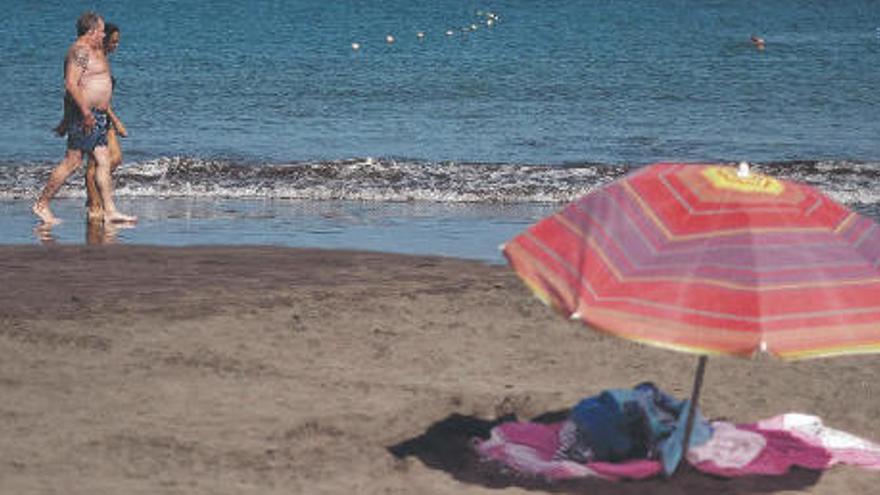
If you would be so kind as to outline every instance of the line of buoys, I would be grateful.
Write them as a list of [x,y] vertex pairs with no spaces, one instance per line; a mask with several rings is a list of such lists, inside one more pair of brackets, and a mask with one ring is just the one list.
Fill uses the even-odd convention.
[[[481,23],[484,23],[487,27],[491,28],[499,21],[500,17],[495,12],[484,12],[477,9],[476,16],[482,19]],[[460,31],[465,34],[479,30],[480,24],[476,23],[472,23],[468,25],[461,27]],[[385,35],[385,43],[389,45],[396,43],[396,37],[392,34]],[[364,45],[360,42],[355,41],[350,44],[352,51],[359,51]],[[418,31],[415,36],[419,42],[424,41],[427,36],[426,31]],[[455,36],[456,31],[453,29],[447,29],[444,33],[446,37],[450,37]]]

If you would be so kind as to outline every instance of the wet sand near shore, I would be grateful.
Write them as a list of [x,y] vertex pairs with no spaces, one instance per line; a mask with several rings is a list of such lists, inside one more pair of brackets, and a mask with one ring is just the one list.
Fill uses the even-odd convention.
[[[823,473],[797,471],[786,477],[723,480],[688,472],[670,481],[611,483],[596,481],[550,486],[534,480],[503,476],[468,456],[467,439],[485,433],[498,418],[530,418],[562,412],[582,398],[610,387],[628,387],[646,379],[681,397],[689,393],[697,357],[643,346],[600,334],[563,319],[537,301],[508,268],[469,260],[378,253],[263,247],[165,247],[112,245],[108,246],[0,246],[0,488],[0,493],[348,494],[650,493],[673,494],[774,493],[875,494],[880,473],[839,466]],[[706,416],[746,422],[794,411],[820,415],[827,425],[880,442],[880,356],[855,356],[791,363],[767,359],[710,358],[700,404]]]

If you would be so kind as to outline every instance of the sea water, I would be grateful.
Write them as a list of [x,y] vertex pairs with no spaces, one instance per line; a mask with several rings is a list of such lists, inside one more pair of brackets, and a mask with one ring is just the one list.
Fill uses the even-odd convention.
[[[74,20],[84,8],[94,8],[122,28],[122,42],[112,61],[117,83],[113,105],[132,135],[122,141],[126,161],[116,175],[119,203],[143,217],[139,226],[113,234],[117,241],[160,244],[245,243],[376,249],[496,259],[495,243],[566,202],[638,166],[658,161],[755,163],[762,172],[814,183],[842,202],[875,217],[880,201],[875,185],[880,165],[880,6],[873,0],[740,2],[697,0],[565,0],[535,1],[371,0],[214,2],[120,1],[108,2],[0,2],[11,15],[0,38],[0,111],[9,120],[0,129],[0,196],[6,216],[0,222],[0,243],[36,242],[27,208],[64,152],[64,142],[49,132],[61,116],[63,55],[75,35]],[[72,220],[52,232],[56,242],[85,242],[80,174],[61,190],[55,212]],[[481,248],[474,252],[467,241],[475,230],[492,239]],[[420,230],[455,239],[445,246]],[[766,39],[760,51],[749,40],[752,34]]]

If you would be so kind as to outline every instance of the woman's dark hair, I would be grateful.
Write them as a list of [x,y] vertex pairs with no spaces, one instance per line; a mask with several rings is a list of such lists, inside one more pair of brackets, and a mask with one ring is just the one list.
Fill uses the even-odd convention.
[[116,33],[121,33],[119,27],[113,23],[109,22],[105,22],[103,45],[105,49],[108,47],[113,34]]

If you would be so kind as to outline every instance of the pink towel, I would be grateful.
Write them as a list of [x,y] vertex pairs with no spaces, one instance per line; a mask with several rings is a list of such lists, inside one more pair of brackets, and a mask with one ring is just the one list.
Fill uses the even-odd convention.
[[841,463],[851,465],[859,466],[867,469],[880,470],[880,445],[846,432],[825,426],[819,417],[811,415],[796,413],[788,413],[760,421],[755,425],[762,430],[776,430],[785,431],[811,445],[825,449],[831,456],[831,464]]
[[737,429],[759,433],[767,443],[754,460],[741,467],[724,467],[711,459],[693,464],[696,469],[711,474],[728,477],[735,477],[753,475],[779,475],[787,473],[790,468],[795,466],[818,470],[825,469],[830,465],[831,455],[823,448],[811,445],[796,437],[788,432],[776,430],[761,431],[752,425],[737,425]]
[[588,477],[597,477],[614,480],[623,478],[630,479],[647,479],[660,473],[662,468],[660,462],[649,460],[636,460],[620,463],[594,462],[583,464],[567,460],[558,460],[553,458],[558,446],[558,434],[563,422],[548,424],[521,422],[508,422],[493,428],[490,439],[475,441],[476,450],[483,459],[497,462],[519,473],[543,477],[550,480],[557,480]]

